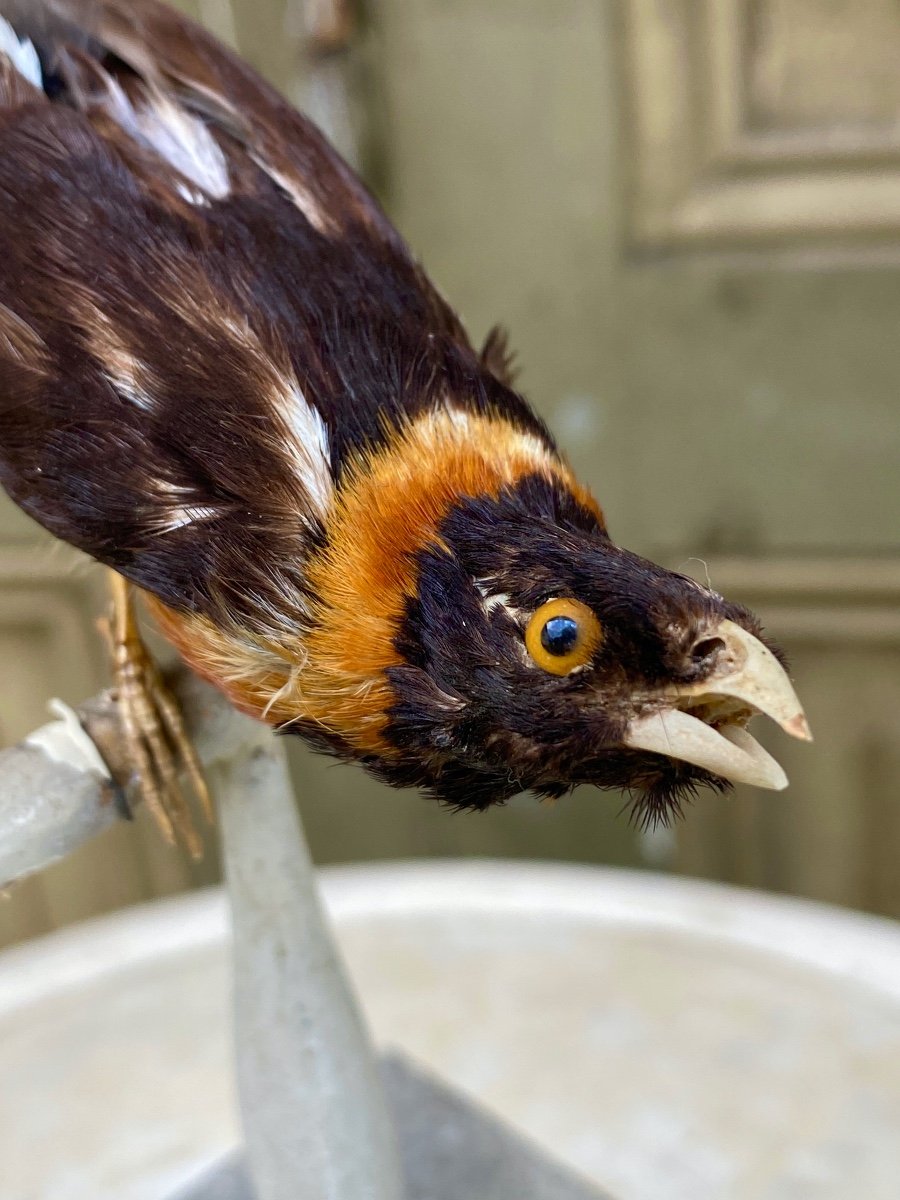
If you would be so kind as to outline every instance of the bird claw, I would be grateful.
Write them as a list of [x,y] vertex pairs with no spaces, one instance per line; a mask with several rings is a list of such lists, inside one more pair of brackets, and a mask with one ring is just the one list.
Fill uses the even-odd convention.
[[182,772],[186,775],[208,822],[213,823],[212,805],[201,765],[185,728],[178,703],[143,644],[135,619],[129,585],[117,575],[113,581],[113,616],[106,629],[112,655],[114,688],[128,760],[132,766],[131,789],[145,803],[167,841],[173,845],[180,841],[195,860],[202,857],[203,847],[179,778]]

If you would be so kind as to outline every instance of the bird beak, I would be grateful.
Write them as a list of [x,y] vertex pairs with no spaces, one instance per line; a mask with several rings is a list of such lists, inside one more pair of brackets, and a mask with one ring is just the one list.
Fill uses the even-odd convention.
[[803,710],[784,668],[763,643],[732,621],[725,620],[707,636],[723,641],[712,676],[702,682],[665,688],[656,694],[661,706],[630,723],[623,744],[691,763],[732,781],[779,791],[788,785],[783,769],[744,728],[748,720],[759,712],[772,718],[790,735],[805,741],[813,740]]

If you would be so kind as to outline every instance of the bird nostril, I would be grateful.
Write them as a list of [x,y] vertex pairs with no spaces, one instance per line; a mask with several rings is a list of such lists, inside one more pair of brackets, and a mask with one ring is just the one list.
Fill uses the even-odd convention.
[[693,663],[698,666],[710,663],[726,648],[726,642],[720,637],[709,637],[700,639],[696,642],[690,652],[690,656]]

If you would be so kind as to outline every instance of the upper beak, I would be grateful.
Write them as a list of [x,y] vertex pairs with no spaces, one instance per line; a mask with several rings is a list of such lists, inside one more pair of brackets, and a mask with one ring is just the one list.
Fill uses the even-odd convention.
[[700,683],[675,685],[659,691],[660,708],[631,722],[624,738],[624,745],[688,762],[733,781],[779,790],[787,786],[787,777],[780,766],[746,730],[746,722],[757,713],[769,715],[790,735],[809,742],[812,738],[803,710],[784,668],[761,641],[728,619],[706,636],[723,641],[712,676]]

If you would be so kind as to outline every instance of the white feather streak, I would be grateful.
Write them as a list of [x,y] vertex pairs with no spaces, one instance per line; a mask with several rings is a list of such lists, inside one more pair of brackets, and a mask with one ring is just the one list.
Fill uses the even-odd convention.
[[190,524],[212,519],[217,516],[217,510],[210,506],[197,505],[177,507],[172,509],[159,527],[159,533],[169,533]]
[[330,505],[333,483],[330,468],[328,434],[320,413],[306,399],[298,383],[282,380],[273,395],[273,403],[286,435],[283,448],[288,458],[291,471],[300,484],[317,516],[323,520]]
[[16,70],[30,83],[39,89],[43,89],[42,71],[36,50],[29,39],[20,40],[11,25],[0,16],[0,52],[8,58]]
[[[107,81],[109,114],[129,136],[139,143],[153,150],[207,196],[220,200],[229,194],[230,184],[226,160],[223,151],[203,121],[184,111],[162,92],[153,91],[148,102],[134,106],[117,81],[109,77]],[[183,197],[193,202],[190,191],[178,188]]]
[[254,162],[265,172],[290,199],[316,231],[326,235],[334,231],[334,223],[309,190],[301,185],[300,181],[293,176],[279,170],[261,156],[253,155]]
[[497,609],[502,609],[514,622],[519,623],[523,620],[524,615],[520,609],[513,605],[509,596],[505,593],[491,590],[493,583],[489,580],[483,580],[475,579],[474,584],[476,589],[479,594],[484,612],[489,616]]
[[107,379],[119,395],[144,411],[151,411],[156,403],[153,396],[147,385],[150,381],[150,374],[146,366],[134,356],[116,339],[111,339],[104,344],[100,338],[92,338],[92,346],[103,364]]

